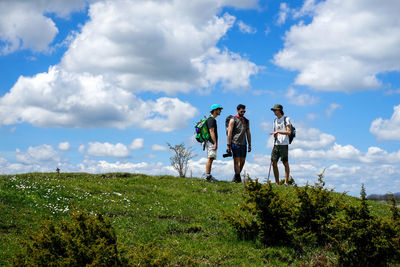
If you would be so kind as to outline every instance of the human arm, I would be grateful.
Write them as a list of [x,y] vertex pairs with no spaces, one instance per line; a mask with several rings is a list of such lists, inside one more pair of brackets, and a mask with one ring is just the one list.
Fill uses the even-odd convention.
[[286,131],[275,131],[270,133],[270,135],[275,135],[279,134],[284,135],[290,135],[291,133],[291,126],[289,123],[286,127]]
[[214,148],[212,149],[217,150],[218,145],[217,144],[216,136],[215,132],[215,128],[210,128],[209,130],[211,139],[214,145]]
[[248,152],[251,152],[252,148],[251,141],[251,134],[249,125],[249,121],[248,123],[248,127],[246,131],[247,140],[248,144]]

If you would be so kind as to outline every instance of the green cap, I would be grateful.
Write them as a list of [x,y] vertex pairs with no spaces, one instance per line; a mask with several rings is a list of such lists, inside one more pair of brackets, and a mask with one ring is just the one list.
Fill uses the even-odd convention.
[[272,111],[277,110],[278,110],[282,111],[283,110],[283,106],[279,104],[275,104],[273,108],[271,108]]

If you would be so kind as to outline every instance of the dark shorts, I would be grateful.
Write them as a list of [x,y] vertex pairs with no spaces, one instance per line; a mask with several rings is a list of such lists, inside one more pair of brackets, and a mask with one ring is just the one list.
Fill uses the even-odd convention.
[[279,159],[280,157],[282,160],[282,162],[288,162],[288,145],[275,145],[272,151],[271,156],[271,160],[277,162]]
[[242,158],[246,158],[247,152],[247,147],[246,145],[232,144],[231,146],[232,154],[234,158],[238,157]]

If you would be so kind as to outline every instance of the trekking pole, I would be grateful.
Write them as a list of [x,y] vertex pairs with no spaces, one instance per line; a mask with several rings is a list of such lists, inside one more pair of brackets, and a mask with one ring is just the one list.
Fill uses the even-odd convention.
[[268,175],[268,177],[267,181],[269,181],[271,169],[272,164],[272,160],[271,159],[270,163]]
[[[271,169],[272,163],[272,152],[271,154],[270,166],[269,169],[267,182],[268,180],[269,182]],[[272,151],[274,151],[275,146],[276,142],[276,138],[275,137],[273,149]]]

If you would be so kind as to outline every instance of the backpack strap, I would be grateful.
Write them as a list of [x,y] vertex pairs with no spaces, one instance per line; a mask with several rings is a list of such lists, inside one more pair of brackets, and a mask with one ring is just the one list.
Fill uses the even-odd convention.
[[236,115],[232,115],[231,120],[233,119],[234,123],[232,130],[232,137],[233,139],[233,134],[235,127],[237,124],[238,117],[237,119]]
[[237,115],[233,115],[235,116],[232,116],[233,121],[234,119],[234,124],[233,128],[235,128],[237,125],[239,120],[240,122],[241,120]]
[[[284,116],[284,125],[286,131],[287,121],[286,123],[287,116]],[[277,118],[275,118],[274,121],[274,130],[276,130],[276,126]]]
[[246,124],[248,124],[249,120],[245,117],[243,116],[241,119],[237,114],[232,117],[237,117],[235,118],[242,121]]
[[[284,116],[284,121],[285,129],[286,131],[287,121],[286,123],[287,117],[288,116]],[[290,123],[291,127],[294,127],[291,125]]]

